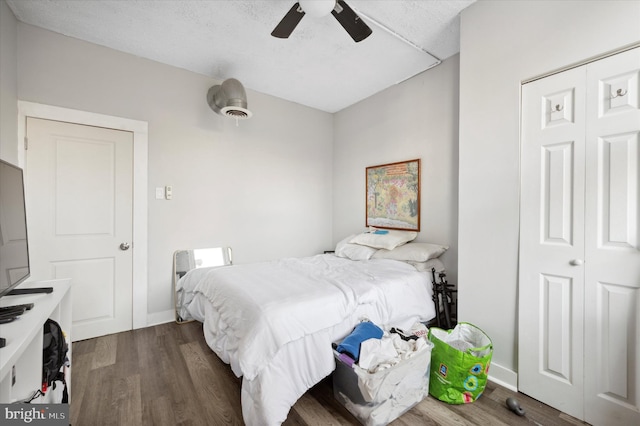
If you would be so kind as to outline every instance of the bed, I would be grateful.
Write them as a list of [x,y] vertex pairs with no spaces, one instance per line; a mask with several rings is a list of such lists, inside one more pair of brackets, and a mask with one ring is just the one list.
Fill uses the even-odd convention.
[[182,295],[184,320],[194,319],[202,322],[206,343],[242,380],[241,400],[244,421],[248,425],[279,425],[285,420],[291,407],[306,391],[331,373],[336,368],[331,344],[347,336],[360,321],[367,319],[381,326],[408,329],[418,321],[425,322],[434,317],[430,277],[425,264],[430,262],[441,270],[443,265],[437,258],[424,262],[410,262],[386,258],[374,258],[377,248],[362,258],[341,256],[340,243],[334,253],[257,263],[192,269],[178,280],[177,289]]

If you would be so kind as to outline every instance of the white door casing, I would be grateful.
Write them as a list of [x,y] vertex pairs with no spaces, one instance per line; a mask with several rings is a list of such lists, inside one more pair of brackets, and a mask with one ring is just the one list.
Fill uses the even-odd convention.
[[27,153],[27,197],[30,249],[33,278],[39,280],[62,278],[72,278],[72,335],[79,340],[132,329],[132,253],[128,250],[132,243],[132,212],[133,136],[131,132],[32,118],[27,118],[27,138],[29,145]]
[[133,210],[133,243],[130,249],[133,255],[133,329],[145,327],[149,324],[150,318],[147,312],[148,272],[148,232],[147,228],[148,202],[147,194],[148,188],[148,123],[142,121],[55,106],[18,100],[18,142],[19,163],[26,171],[25,160],[25,134],[27,117],[41,118],[46,119],[128,131],[132,132],[134,136],[134,160],[133,195],[134,199]]
[[519,390],[593,425],[640,424],[640,183],[640,112],[639,105],[640,49],[633,49],[523,86],[522,119],[522,164],[520,272],[519,297]]

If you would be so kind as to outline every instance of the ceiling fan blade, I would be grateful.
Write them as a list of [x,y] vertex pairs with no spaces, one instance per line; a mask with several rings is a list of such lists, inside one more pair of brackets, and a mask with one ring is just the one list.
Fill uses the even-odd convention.
[[300,5],[297,1],[279,23],[272,32],[271,35],[278,38],[288,38],[301,20],[305,13],[300,6]]
[[360,17],[342,0],[338,0],[335,7],[331,13],[349,34],[355,42],[360,42],[369,36],[373,32]]

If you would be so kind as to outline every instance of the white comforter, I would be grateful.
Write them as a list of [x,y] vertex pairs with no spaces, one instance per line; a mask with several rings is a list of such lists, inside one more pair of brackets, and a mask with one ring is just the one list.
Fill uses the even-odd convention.
[[207,343],[223,361],[229,363],[237,376],[243,376],[242,404],[245,423],[252,425],[277,425],[285,420],[290,408],[305,391],[330,373],[335,367],[330,343],[344,337],[361,319],[367,318],[382,326],[410,327],[416,321],[427,321],[434,316],[429,275],[406,263],[390,260],[353,261],[331,255],[320,255],[306,258],[292,258],[275,261],[215,268],[194,269],[179,281],[179,286],[189,295],[194,295],[187,308],[192,317],[203,322]]

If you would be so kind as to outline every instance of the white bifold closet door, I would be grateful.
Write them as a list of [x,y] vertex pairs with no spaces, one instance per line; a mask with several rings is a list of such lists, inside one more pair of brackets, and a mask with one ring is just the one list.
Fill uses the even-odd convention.
[[522,89],[521,218],[519,299],[519,339],[518,386],[520,391],[573,416],[595,425],[640,424],[640,83],[640,47],[523,85]]

